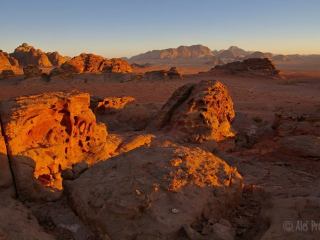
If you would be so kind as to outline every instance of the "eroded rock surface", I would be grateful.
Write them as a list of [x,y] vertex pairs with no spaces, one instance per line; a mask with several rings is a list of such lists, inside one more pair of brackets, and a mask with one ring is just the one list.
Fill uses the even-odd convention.
[[201,142],[207,140],[212,140],[219,141],[228,137],[235,136],[231,128],[231,122],[235,115],[233,107],[233,103],[226,87],[222,83],[212,80],[214,81],[202,81],[197,84],[187,84],[176,90],[160,111],[156,120],[150,125],[159,129],[165,129],[177,134],[181,135],[183,139],[194,142]]
[[97,124],[94,114],[89,108],[90,96],[84,93],[62,93],[58,92],[18,98],[2,102],[1,109],[1,115],[3,123],[4,131],[8,140],[8,149],[12,164],[19,197],[28,199],[49,198],[53,198],[59,196],[62,185],[61,171],[72,166],[74,164],[83,161],[91,164],[101,159],[105,159],[104,153],[105,141],[107,134],[105,126],[101,124]]
[[73,208],[82,219],[96,232],[101,236],[108,236],[112,239],[175,239],[184,226],[190,226],[198,221],[200,217],[217,222],[233,209],[241,192],[242,186],[242,178],[235,169],[229,166],[219,158],[198,148],[176,147],[156,147],[142,147],[106,161],[96,164],[75,180],[66,182],[66,189]]

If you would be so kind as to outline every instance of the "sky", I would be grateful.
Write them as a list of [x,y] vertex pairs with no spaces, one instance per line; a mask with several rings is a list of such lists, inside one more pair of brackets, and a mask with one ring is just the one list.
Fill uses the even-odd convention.
[[320,53],[320,0],[157,0],[30,0],[26,1],[16,0],[0,0],[0,49],[10,52],[24,41],[47,52],[57,50],[63,54],[71,56],[84,52],[100,54],[106,57],[127,57],[155,49],[163,49],[185,45],[202,44],[212,49],[225,49],[232,45],[238,46],[247,50],[257,50],[275,53],[292,54],[296,53],[303,54]]

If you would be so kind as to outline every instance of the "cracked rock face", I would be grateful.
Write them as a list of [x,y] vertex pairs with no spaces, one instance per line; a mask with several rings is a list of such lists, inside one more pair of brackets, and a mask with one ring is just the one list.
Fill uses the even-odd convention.
[[231,98],[226,87],[221,82],[212,80],[213,81],[202,81],[197,84],[187,84],[176,90],[164,106],[163,106],[158,115],[158,119],[151,124],[158,129],[165,129],[175,134],[179,135],[185,140],[193,142],[200,142],[210,140],[220,141],[228,137],[235,136],[231,128],[231,123],[235,116],[232,99]]
[[110,159],[110,160],[96,164],[75,180],[66,182],[66,192],[73,208],[76,212],[93,230],[103,236],[108,236],[112,239],[176,239],[183,226],[192,224],[202,217],[214,216],[218,219],[222,218],[236,204],[242,188],[242,178],[236,170],[214,155],[197,148],[191,148],[179,146],[159,146],[141,147],[137,149]]
[[67,94],[58,92],[32,96],[22,97],[2,102],[1,107],[1,114],[3,125],[3,129],[6,136],[9,154],[17,188],[18,195],[23,199],[51,199],[59,196],[62,188],[62,182],[61,173],[64,169],[71,168],[73,164],[84,161],[90,164],[105,158],[104,153],[105,142],[107,134],[105,126],[96,123],[95,117],[93,113],[89,108],[90,96],[84,93],[71,93]]

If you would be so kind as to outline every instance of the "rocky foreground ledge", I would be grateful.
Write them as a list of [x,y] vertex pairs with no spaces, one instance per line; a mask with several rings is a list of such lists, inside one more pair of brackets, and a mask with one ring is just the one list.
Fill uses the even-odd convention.
[[[2,135],[0,139],[1,161],[0,188],[8,207],[0,210],[14,216],[0,223],[0,233],[8,239],[54,239],[60,233],[42,229],[29,211],[20,201],[24,201],[26,205],[38,206],[52,202],[66,201],[66,209],[63,214],[70,213],[78,224],[76,229],[67,227],[75,239],[87,239],[88,235],[96,239],[174,239],[201,234],[192,226],[204,218],[211,237],[225,235],[232,239],[234,234],[230,223],[226,220],[241,198],[242,186],[242,178],[237,170],[215,155],[196,146],[188,145],[196,140],[220,140],[229,136],[230,122],[234,114],[231,98],[221,83],[214,81],[206,81],[187,87],[188,96],[175,98],[181,95],[179,89],[160,112],[160,129],[156,120],[149,116],[139,132],[107,131],[108,122],[98,124],[95,114],[115,114],[134,100],[130,98],[122,99],[110,98],[90,103],[90,95],[85,93],[65,93],[57,92],[16,98],[2,102],[0,110]],[[12,224],[33,230],[29,233],[17,231],[10,227]],[[186,121],[178,130],[179,134],[172,130],[184,117]],[[81,236],[79,226],[84,226],[90,234]],[[229,127],[223,127],[223,135],[219,129],[221,124]],[[227,230],[221,233],[219,226]],[[200,121],[203,116],[206,121]],[[32,222],[26,215],[31,216]]]

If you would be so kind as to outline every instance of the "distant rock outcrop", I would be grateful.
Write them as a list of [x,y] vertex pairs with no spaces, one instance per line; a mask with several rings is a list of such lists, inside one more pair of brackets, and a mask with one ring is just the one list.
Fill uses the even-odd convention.
[[27,44],[28,43],[23,43],[23,44],[19,46],[15,49],[13,53],[9,54],[13,57],[18,60],[19,64],[21,67],[25,66],[32,65],[40,67],[46,67],[44,68],[55,66],[59,66],[67,60],[68,58],[61,55],[57,52],[50,52],[46,53],[39,49],[34,48],[34,47]]
[[53,66],[59,66],[66,62],[69,58],[70,57],[65,57],[61,55],[56,51],[54,52],[48,52],[46,53],[50,61]]
[[184,231],[192,231],[200,237],[190,239],[222,239],[216,237],[214,229],[207,231],[207,238],[205,238],[191,226],[201,218],[214,218],[215,222],[227,216],[238,202],[242,189],[242,178],[239,173],[225,162],[216,156],[199,148],[191,148],[179,146],[172,144],[172,146],[160,146],[142,147],[104,162],[97,164],[89,169],[77,179],[66,183],[66,191],[72,207],[75,211],[85,222],[91,226],[93,231],[98,233],[100,237],[106,236],[110,239],[177,239],[178,234]]
[[210,72],[221,72],[231,74],[247,74],[247,73],[256,75],[267,76],[279,76],[280,72],[268,58],[252,58],[241,61],[240,61],[228,63],[224,65],[219,65],[210,70]]
[[211,51],[208,47],[200,45],[193,45],[191,46],[180,46],[177,48],[172,48],[161,50],[153,50],[130,58],[131,61],[137,61],[151,59],[149,60],[158,59],[166,59],[187,58],[197,58],[201,57],[212,56],[213,55]]
[[231,136],[235,136],[231,128],[231,122],[235,116],[235,113],[233,107],[233,102],[225,86],[221,83],[217,81],[202,81],[197,84],[187,84],[177,89],[159,112],[156,120],[152,123],[150,127],[155,127],[159,129],[165,129],[182,136],[182,139],[193,142],[200,142],[210,140],[219,141]]
[[163,62],[164,63],[170,63],[193,62],[197,62],[202,60],[204,62],[213,57],[213,53],[208,47],[201,45],[193,45],[191,46],[181,46],[177,48],[172,48],[160,50],[154,50],[141,54],[132,57],[128,60],[132,63],[138,63],[142,64],[147,63],[155,64]]
[[267,53],[258,51],[254,51],[256,52],[251,53],[245,57],[248,59],[253,58],[267,58],[271,59],[273,55],[271,53]]
[[181,80],[182,78],[182,74],[178,72],[177,68],[176,67],[172,67],[168,70],[157,70],[145,72],[144,77],[144,79],[149,80],[172,80],[176,79],[177,80]]
[[52,63],[50,61],[48,57],[44,52],[39,49],[35,49],[33,46],[29,46],[27,43],[23,43],[23,44],[16,48],[12,54],[10,55],[15,58],[16,58],[21,66],[34,65],[41,67],[52,67]]
[[225,50],[217,51],[215,54],[218,58],[225,62],[228,62],[233,61],[239,59],[237,60],[244,58],[251,53],[240,48],[235,46],[232,46]]
[[[132,72],[132,68],[125,60],[113,58],[114,59],[107,59],[99,55],[82,53],[78,56],[72,58],[61,65],[60,70],[61,73],[97,73],[101,72],[122,73],[128,73]],[[55,72],[59,72],[56,69]]]
[[11,72],[15,73],[19,71],[19,65],[18,60],[12,57],[7,53],[0,50],[0,73],[3,73],[3,71],[13,71]]
[[107,159],[104,150],[107,133],[105,125],[96,123],[96,119],[94,113],[89,109],[90,95],[83,93],[71,93],[67,94],[58,92],[18,98],[2,102],[1,107],[1,118],[3,126],[3,131],[7,140],[8,151],[11,162],[11,166],[14,176],[18,194],[21,199],[54,199],[60,196],[62,187],[62,183],[61,172],[66,169],[71,168],[73,165],[83,161],[90,165],[101,159]]
[[42,72],[42,71],[38,66],[34,65],[28,65],[24,67],[23,66],[23,70],[25,78],[28,78],[37,77],[41,76]]
[[103,72],[116,73],[130,73],[132,72],[132,68],[130,64],[126,61],[120,58],[111,58],[113,59],[108,59],[104,64]]

